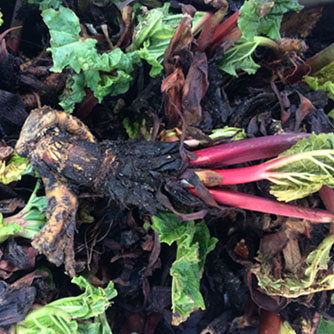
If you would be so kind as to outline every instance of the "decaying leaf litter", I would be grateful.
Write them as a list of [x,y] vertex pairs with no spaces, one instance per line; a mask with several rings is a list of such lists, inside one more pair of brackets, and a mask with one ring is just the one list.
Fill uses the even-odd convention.
[[[328,13],[321,8],[307,8],[298,13],[289,10],[300,10],[296,1],[247,1],[239,11],[241,3],[220,1],[205,4],[197,1],[190,4],[135,3],[48,1],[29,1],[1,5],[4,32],[1,36],[1,100],[3,106],[0,128],[3,138],[1,150],[1,210],[3,214],[1,236],[2,327],[5,332],[34,333],[48,328],[53,333],[109,333],[111,327],[114,333],[233,333],[266,332],[269,323],[273,332],[302,333],[315,332],[326,333],[332,328],[331,299],[333,284],[331,249],[333,243],[330,224],[315,224],[308,220],[296,219],[296,212],[313,220],[331,221],[332,199],[332,90],[331,81],[332,41],[321,33],[322,23]],[[269,148],[270,135],[289,133],[302,137],[312,132],[323,136],[304,138],[288,154],[303,154],[299,165],[276,170],[276,181],[290,190],[288,201],[294,199],[296,188],[304,197],[283,205],[272,198],[275,191],[266,180],[248,183],[246,169],[228,171],[230,167],[224,168],[223,177],[214,168],[231,165],[259,170],[259,160],[274,158],[295,143],[282,139],[280,144]],[[145,177],[125,158],[131,145],[139,148],[142,158],[150,147],[169,147],[175,151],[177,164],[167,178],[163,177],[161,188],[151,206],[139,202],[142,195],[150,191]],[[103,176],[104,167],[84,163],[82,158],[94,152],[93,146],[119,156],[124,165],[120,170],[138,183],[139,198],[129,200],[129,190],[123,201],[112,177]],[[57,241],[56,252],[48,253],[51,243],[37,239],[41,225],[64,205],[64,193],[74,185],[79,205],[76,217]],[[45,122],[31,122],[39,135],[27,145],[31,164],[12,152],[26,117],[44,110],[51,111]],[[232,146],[230,158],[225,145],[223,163],[217,161],[194,173],[195,157],[209,153],[200,148],[207,145],[211,160],[225,141]],[[75,268],[66,272],[80,276],[74,282],[85,291],[81,293],[64,273],[62,263],[62,248],[70,254],[73,241],[67,239],[69,230],[74,242]],[[66,114],[54,110],[70,110],[87,125],[98,142],[97,147],[85,142],[80,124],[75,127],[66,123]],[[100,179],[111,183],[108,192],[93,187],[87,177],[90,168],[101,172]],[[50,196],[47,204],[38,176],[42,177]],[[253,149],[240,140],[247,136],[257,141]],[[71,178],[68,166],[75,172],[84,167],[84,178],[77,174]],[[284,13],[281,34],[290,39],[280,39],[279,24]],[[303,185],[312,184],[311,190],[305,194]],[[56,113],[58,122],[48,123]],[[19,139],[24,142],[34,130]],[[72,151],[63,143],[69,143],[76,149]],[[282,172],[287,173],[287,181],[281,179]],[[188,191],[190,185],[199,198]],[[154,138],[155,143],[140,142]],[[219,184],[231,184],[222,190]],[[262,205],[267,213],[258,213]],[[78,154],[78,147],[86,154]],[[68,212],[69,203],[62,212]],[[169,144],[160,141],[176,141]]]

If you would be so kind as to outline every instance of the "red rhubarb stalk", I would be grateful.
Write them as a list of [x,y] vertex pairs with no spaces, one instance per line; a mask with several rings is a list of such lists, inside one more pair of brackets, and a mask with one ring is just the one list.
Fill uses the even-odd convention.
[[203,27],[202,31],[196,42],[195,51],[200,52],[204,52],[206,48],[210,45],[212,41],[212,37],[215,33],[216,30],[219,25],[220,21],[224,18],[228,9],[228,6],[222,6],[219,10],[214,13],[208,20]]
[[[232,169],[218,170],[212,170],[208,171],[211,173],[213,172],[219,174],[222,178],[221,182],[214,185],[225,185],[240,184],[263,180],[265,179],[270,180],[276,180],[281,178],[285,176],[287,172],[275,172],[275,170],[290,164],[300,161],[308,159],[310,155],[310,152],[302,152],[270,160],[261,164],[256,165],[252,166]],[[332,154],[334,150],[318,150],[312,152],[312,157],[321,157]],[[197,172],[200,177],[206,172],[202,170]]]
[[240,10],[238,10],[218,26],[214,33],[212,37],[212,43],[214,43],[218,40],[220,40],[223,36],[228,34],[230,32],[236,27],[237,27],[237,23],[239,16]]
[[[240,39],[242,35],[242,30],[241,32],[240,28],[236,27],[227,34],[222,36],[221,38],[216,40],[212,43],[210,47],[209,54],[210,56],[213,55],[213,54],[218,47],[224,43],[224,50],[226,51],[227,49],[233,45]],[[227,43],[224,42],[229,42]]]
[[[334,190],[331,188],[325,185],[319,190],[319,194],[327,210],[331,212],[334,212]],[[331,224],[330,229],[330,233],[333,234],[334,234],[334,224]]]
[[267,136],[242,140],[198,150],[192,152],[197,156],[197,160],[190,160],[190,166],[199,167],[221,167],[256,160],[270,158],[276,156],[288,149],[302,139],[310,135],[306,133],[301,133],[297,134],[286,134],[271,136]]
[[[235,207],[248,210],[296,218],[305,219],[319,223],[329,223],[334,222],[334,213],[319,209],[306,208],[289,204],[287,204],[272,200],[256,196],[229,190],[211,188],[213,189],[208,189],[214,199],[219,203],[223,205]],[[189,190],[196,195],[195,189],[191,188]]]

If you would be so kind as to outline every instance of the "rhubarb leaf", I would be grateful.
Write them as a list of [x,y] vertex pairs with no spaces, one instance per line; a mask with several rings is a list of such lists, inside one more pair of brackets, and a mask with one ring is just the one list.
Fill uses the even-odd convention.
[[84,277],[81,276],[72,278],[72,283],[76,284],[81,288],[85,289],[85,292],[78,296],[59,299],[31,312],[26,316],[25,320],[15,325],[15,333],[20,334],[47,333],[45,334],[82,334],[86,333],[99,334],[111,334],[111,330],[105,317],[105,311],[110,305],[110,300],[115,297],[117,293],[111,280],[105,289],[97,288],[91,285]]
[[280,25],[282,20],[283,14],[291,10],[299,11],[303,7],[299,5],[297,0],[279,0],[273,1],[253,0],[249,0],[244,2],[243,6],[241,7],[238,22],[238,27],[242,30],[243,36],[248,40],[253,40],[254,36],[262,34],[274,39],[280,39]]
[[80,103],[86,95],[85,88],[86,83],[85,82],[85,78],[83,73],[73,75],[69,74],[67,78],[66,86],[63,92],[60,96],[59,98],[60,100],[59,105],[66,111],[72,112],[76,103]]
[[277,159],[267,162],[275,167],[269,169],[267,179],[274,183],[270,192],[281,201],[289,201],[305,197],[314,192],[318,191],[324,185],[334,188],[334,133],[317,135],[313,134],[309,137],[302,140],[283,153]]
[[222,58],[218,62],[219,69],[233,76],[238,77],[236,70],[242,70],[250,74],[254,74],[261,67],[253,61],[252,55],[255,50],[260,44],[255,40],[251,41],[247,41],[245,38],[241,38],[238,42],[227,50]]
[[311,76],[305,76],[303,80],[308,84],[311,89],[316,90],[323,90],[328,93],[329,97],[334,100],[334,62],[330,62],[330,63],[322,68],[322,69],[315,73]]
[[80,35],[81,30],[79,20],[73,11],[67,8],[60,7],[59,10],[49,9],[42,12],[43,19],[49,29],[51,38],[49,51],[51,51],[54,66],[50,69],[55,72],[60,72],[67,69],[72,69],[76,74],[68,76],[66,87],[62,95],[60,104],[67,111],[72,112],[76,103],[80,102],[86,94],[85,87],[89,88],[93,91],[96,98],[101,102],[105,95],[116,95],[125,93],[129,88],[132,79],[131,74],[134,69],[134,65],[142,65],[137,51],[125,53],[119,48],[117,48],[108,53],[99,54],[96,48],[97,40],[89,38],[82,38]]
[[2,20],[3,15],[0,11],[0,27],[3,23],[3,18]]
[[7,224],[4,219],[2,214],[0,212],[0,243],[1,243],[8,239],[9,237],[14,235],[23,231],[23,228],[19,225],[15,223],[11,224]]
[[45,196],[37,197],[37,192],[40,186],[40,182],[37,183],[25,207],[21,211],[14,215],[9,217],[3,218],[0,213],[0,243],[6,240],[9,236],[16,237],[22,237],[32,239],[37,235],[41,228],[45,225],[46,221],[45,213],[47,206],[47,200]]
[[243,37],[236,43],[226,51],[223,57],[218,61],[219,69],[233,76],[237,76],[236,70],[242,70],[250,74],[255,74],[260,66],[253,61],[252,55],[255,50],[258,46],[263,46],[268,47],[276,50],[278,46],[276,42],[268,38],[260,36],[256,36],[250,42]]
[[232,46],[228,48],[223,57],[218,63],[219,69],[233,76],[237,76],[236,70],[242,70],[250,74],[256,73],[260,66],[253,61],[252,54],[259,45],[267,47],[277,50],[278,46],[275,41],[265,37],[257,36],[263,34],[274,39],[280,39],[280,35],[279,30],[283,14],[289,10],[300,10],[302,7],[298,5],[297,0],[280,0],[267,2],[262,0],[249,0],[244,2],[243,6],[241,7],[238,21],[238,25],[242,32],[242,38]]
[[205,306],[203,298],[200,292],[200,279],[202,275],[207,254],[214,249],[217,239],[215,238],[210,238],[209,231],[204,221],[196,225],[194,221],[181,222],[175,214],[161,212],[159,217],[153,217],[153,223],[152,228],[159,233],[160,241],[170,245],[175,241],[177,246],[176,259],[172,265],[170,272],[172,279],[172,305],[173,317],[172,321],[173,325],[178,325],[187,319],[192,312],[199,308],[204,310]]
[[0,182],[4,184],[6,184],[11,183],[11,182],[20,180],[23,175],[28,174],[32,172],[32,168],[31,166],[28,158],[23,158],[18,155],[15,152],[10,159],[9,161],[4,160],[0,160]]
[[323,240],[319,246],[308,255],[302,268],[294,273],[287,272],[282,274],[282,277],[278,278],[272,274],[272,258],[266,254],[260,253],[257,259],[260,263],[253,266],[251,270],[256,276],[260,287],[269,295],[282,296],[288,298],[296,298],[300,296],[312,294],[321,291],[330,290],[334,289],[334,274],[332,271],[328,272],[328,265],[331,260],[329,254],[334,243],[334,235],[332,234]]
[[[154,77],[160,74],[163,69],[162,63],[165,51],[169,44],[183,15],[179,14],[169,13],[170,2],[166,2],[162,7],[152,9],[148,11],[145,7],[138,16],[137,14],[138,23],[135,29],[133,40],[133,44],[128,47],[127,51],[138,50],[140,57],[148,62],[152,67],[150,71],[150,76]],[[205,12],[196,12],[193,21],[194,26],[200,19],[204,17]]]
[[317,326],[316,333],[319,334],[325,334],[334,333],[334,321],[326,320],[321,316],[319,322]]

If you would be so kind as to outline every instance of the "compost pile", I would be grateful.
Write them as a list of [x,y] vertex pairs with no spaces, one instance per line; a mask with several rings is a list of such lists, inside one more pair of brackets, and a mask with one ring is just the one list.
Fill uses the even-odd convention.
[[17,0],[0,2],[0,135],[0,322],[0,333],[134,333],[143,334],[164,333],[225,334],[242,333],[330,333],[334,331],[334,264],[332,247],[334,243],[334,57],[333,6],[302,6],[295,0],[201,1]]

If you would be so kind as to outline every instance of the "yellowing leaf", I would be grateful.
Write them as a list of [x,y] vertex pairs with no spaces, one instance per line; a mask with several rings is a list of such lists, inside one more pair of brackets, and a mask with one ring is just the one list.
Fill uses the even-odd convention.
[[31,170],[31,166],[28,158],[23,158],[17,155],[18,154],[13,154],[9,161],[0,160],[0,182],[6,184],[10,183],[14,181],[17,181],[21,179],[22,175],[27,174],[32,171]]
[[324,185],[334,188],[334,133],[316,135],[312,134],[309,138],[305,138],[280,155],[277,160],[276,167],[271,169],[267,178],[272,182],[276,184],[271,187],[270,191],[278,200],[285,201],[290,201],[295,199],[302,198],[310,194],[319,190]]
[[272,295],[283,296],[287,298],[296,298],[303,295],[306,295],[321,291],[330,290],[334,289],[334,273],[332,272],[328,273],[328,264],[330,260],[329,253],[334,243],[334,235],[332,234],[324,239],[318,247],[308,255],[305,261],[304,268],[301,269],[299,274],[285,273],[278,279],[273,276],[271,272],[271,259],[266,256],[266,254],[261,254],[257,257],[261,264],[256,264],[251,270],[257,277],[259,286],[266,291],[267,294]]

